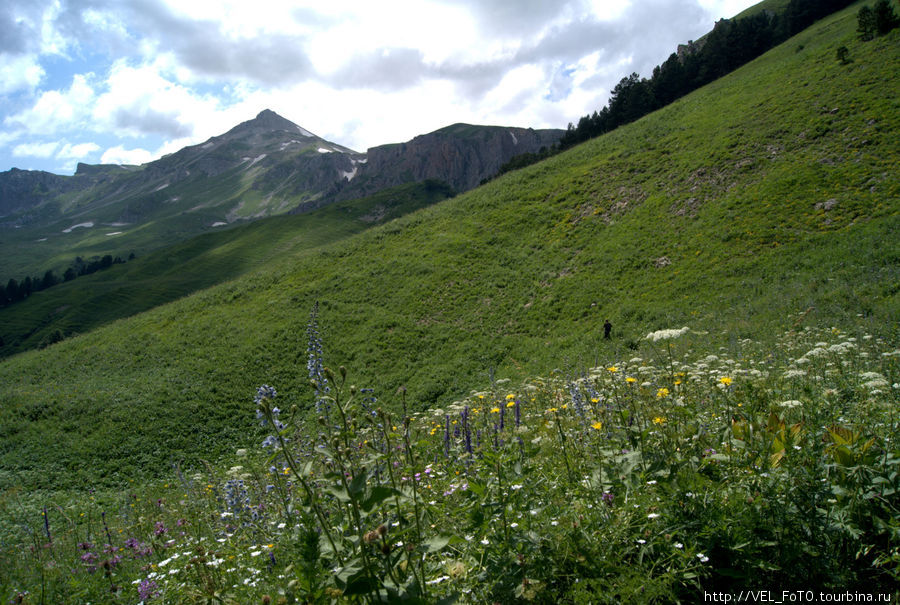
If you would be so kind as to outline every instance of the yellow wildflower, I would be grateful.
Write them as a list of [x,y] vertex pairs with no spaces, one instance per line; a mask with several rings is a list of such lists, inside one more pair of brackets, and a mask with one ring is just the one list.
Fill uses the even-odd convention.
[[500,411],[499,407],[495,407],[491,409],[491,413],[499,413]]
[[666,422],[666,418],[658,416],[653,419],[653,423],[659,425],[660,425]]
[[727,386],[731,385],[733,381],[732,378],[725,376],[726,377],[721,377],[719,380],[720,383],[726,386]]
[[591,425],[593,429],[600,430],[602,429],[602,423],[598,421],[599,422],[596,422]]
[[663,387],[659,389],[658,390],[656,397],[657,395],[657,398],[663,398],[669,395],[669,391],[667,388]]
[[636,378],[630,376],[625,379],[627,383],[634,383],[636,382]]
[[610,372],[613,373],[614,373],[618,371],[618,368],[615,366],[611,366],[606,369]]
[[515,407],[516,403],[515,401],[509,401],[506,405],[507,408]]

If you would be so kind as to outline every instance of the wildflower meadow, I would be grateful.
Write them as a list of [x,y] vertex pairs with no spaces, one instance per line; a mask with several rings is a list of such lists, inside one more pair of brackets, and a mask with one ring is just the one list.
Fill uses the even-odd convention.
[[711,337],[686,327],[649,333],[629,358],[611,359],[593,368],[558,369],[520,383],[498,380],[445,407],[419,411],[403,390],[383,396],[353,385],[352,370],[327,367],[314,311],[308,328],[308,408],[281,409],[278,385],[262,385],[246,399],[247,443],[228,461],[188,470],[175,467],[169,480],[110,492],[8,499],[3,505],[1,595],[4,603],[433,603],[548,602],[589,603],[698,601],[711,591],[740,587],[863,589],[891,597],[900,581],[900,453],[897,446],[900,351],[881,338],[833,329],[797,329],[765,344],[744,338],[710,350]]

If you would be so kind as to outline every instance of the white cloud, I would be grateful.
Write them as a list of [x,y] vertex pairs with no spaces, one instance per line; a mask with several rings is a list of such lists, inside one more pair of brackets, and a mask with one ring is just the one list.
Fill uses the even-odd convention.
[[34,90],[38,85],[46,73],[34,55],[18,55],[0,54],[0,94],[6,95],[21,90]]
[[69,88],[64,91],[53,90],[42,93],[32,107],[5,119],[5,124],[18,126],[32,134],[51,135],[76,127],[83,126],[91,110],[91,105],[94,100],[94,91],[88,80],[92,74],[75,74]]
[[543,70],[539,66],[532,64],[526,64],[508,71],[492,90],[487,93],[480,101],[479,106],[489,114],[497,115],[521,108],[522,98],[530,93],[537,93],[540,97],[540,92],[546,89],[548,83]]
[[45,55],[60,55],[65,56],[68,51],[70,45],[73,41],[67,38],[57,27],[57,20],[61,12],[61,6],[60,2],[51,2],[44,11],[41,20],[41,30],[40,41],[41,53]]
[[178,139],[189,137],[195,133],[198,124],[206,121],[219,110],[219,100],[199,94],[187,87],[171,80],[163,72],[167,63],[132,66],[123,60],[113,65],[106,83],[107,90],[99,95],[92,113],[95,122],[103,123],[122,136],[140,136],[146,134],[156,134],[171,139]]
[[25,143],[17,145],[13,150],[12,155],[19,157],[25,157],[48,158],[53,156],[55,151],[58,146],[58,142],[48,142],[44,143]]
[[126,149],[120,145],[106,150],[101,157],[101,163],[106,164],[130,164],[137,165],[152,161],[155,157],[153,153],[142,148]]
[[91,154],[101,149],[100,146],[92,142],[86,143],[74,144],[66,143],[57,153],[55,158],[62,159],[82,159]]

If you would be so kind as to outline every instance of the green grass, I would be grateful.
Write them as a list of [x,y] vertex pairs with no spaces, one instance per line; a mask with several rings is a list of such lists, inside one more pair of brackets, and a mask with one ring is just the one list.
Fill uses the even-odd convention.
[[[854,7],[829,18],[725,78],[637,122],[536,165],[506,175],[478,189],[334,243],[272,259],[263,270],[37,352],[21,354],[0,363],[0,485],[52,489],[107,485],[168,471],[172,462],[214,458],[248,441],[242,418],[249,393],[261,383],[274,383],[289,393],[285,405],[306,406],[306,322],[312,305],[319,300],[330,363],[352,366],[357,385],[374,387],[385,398],[405,385],[412,410],[452,402],[493,377],[521,377],[592,364],[598,358],[623,358],[648,330],[683,325],[720,334],[725,341],[780,333],[794,325],[839,325],[897,342],[898,329],[898,172],[898,31],[869,43],[856,41]],[[612,319],[615,338],[607,344],[598,337],[605,318]],[[845,45],[853,62],[845,66],[835,59],[835,48]]]
[[296,256],[302,252],[346,237],[448,197],[450,189],[437,183],[422,183],[394,187],[369,198],[336,204],[308,214],[268,218],[246,225],[221,229],[160,250],[98,274],[83,277],[34,294],[27,301],[0,309],[0,332],[4,345],[0,350],[4,356],[45,345],[57,334],[64,336],[87,332],[106,323],[162,305],[196,291],[233,279],[285,256]]

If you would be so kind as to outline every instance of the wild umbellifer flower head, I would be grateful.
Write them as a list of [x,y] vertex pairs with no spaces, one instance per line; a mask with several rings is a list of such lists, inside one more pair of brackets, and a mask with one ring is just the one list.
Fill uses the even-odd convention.
[[662,340],[667,340],[677,338],[685,334],[690,330],[686,326],[679,329],[665,329],[649,333],[645,338],[646,340],[650,340],[654,342]]

